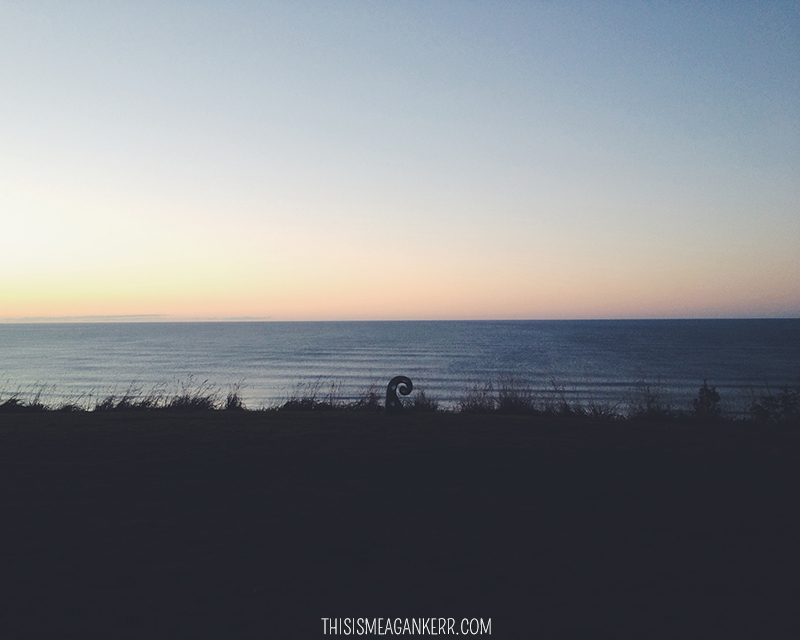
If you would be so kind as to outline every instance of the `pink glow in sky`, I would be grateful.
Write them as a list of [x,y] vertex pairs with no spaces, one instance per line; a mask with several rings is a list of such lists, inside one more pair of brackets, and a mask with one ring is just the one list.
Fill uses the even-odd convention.
[[25,2],[0,5],[0,319],[143,315],[174,318],[369,319],[729,317],[799,316],[800,312],[800,19],[796,3],[385,3],[142,3],[102,5]]

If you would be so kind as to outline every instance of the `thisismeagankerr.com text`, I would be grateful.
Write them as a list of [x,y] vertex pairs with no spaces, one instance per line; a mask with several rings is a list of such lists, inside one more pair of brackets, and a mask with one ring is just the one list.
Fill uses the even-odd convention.
[[323,617],[323,635],[364,635],[383,636],[388,635],[403,636],[474,635],[491,635],[491,618],[486,620],[475,618],[462,618],[459,624],[455,618],[434,617],[430,618],[331,618]]

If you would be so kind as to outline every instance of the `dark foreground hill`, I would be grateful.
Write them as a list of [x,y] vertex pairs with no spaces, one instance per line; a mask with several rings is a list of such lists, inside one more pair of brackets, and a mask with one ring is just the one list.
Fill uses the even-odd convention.
[[800,637],[800,433],[795,429],[724,425],[571,422],[563,419],[435,414],[396,418],[362,413],[198,412],[49,413],[0,416],[0,533],[1,555],[0,637],[211,638],[323,637],[323,618],[453,618],[458,631],[463,618],[490,621],[492,637],[636,637],[663,638]]

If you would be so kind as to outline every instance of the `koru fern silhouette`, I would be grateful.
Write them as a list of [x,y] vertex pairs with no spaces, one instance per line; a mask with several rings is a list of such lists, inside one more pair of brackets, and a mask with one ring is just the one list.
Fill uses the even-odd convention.
[[386,413],[395,415],[403,413],[404,408],[398,396],[398,390],[401,395],[407,396],[412,391],[413,387],[411,379],[405,376],[397,376],[391,379],[387,386],[386,399]]

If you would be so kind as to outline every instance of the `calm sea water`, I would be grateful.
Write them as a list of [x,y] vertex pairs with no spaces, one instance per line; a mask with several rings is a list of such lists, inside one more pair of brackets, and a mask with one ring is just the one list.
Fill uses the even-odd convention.
[[564,392],[571,401],[626,401],[647,382],[681,409],[694,396],[703,380],[716,387],[732,411],[755,389],[797,383],[800,378],[800,319],[780,320],[519,321],[143,323],[43,324],[0,324],[0,395],[41,393],[44,401],[54,403],[120,394],[132,387],[146,393],[158,386],[177,392],[182,384],[209,382],[224,391],[237,382],[248,407],[272,406],[310,387],[319,386],[321,397],[334,385],[340,398],[355,398],[372,384],[382,389],[391,377],[401,374],[450,407],[472,387],[510,376],[526,381],[541,396]]

